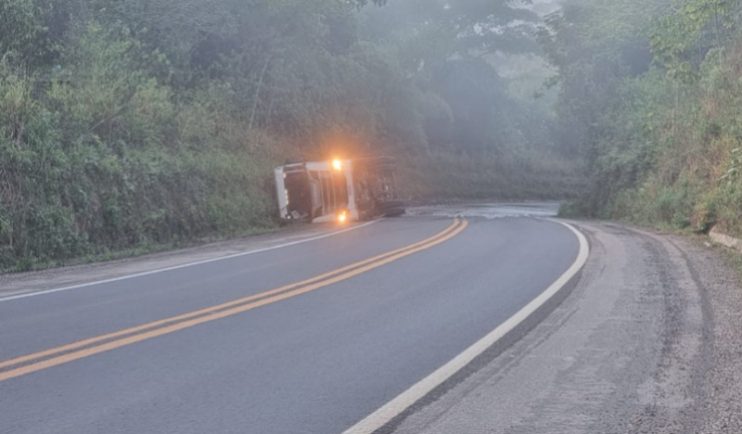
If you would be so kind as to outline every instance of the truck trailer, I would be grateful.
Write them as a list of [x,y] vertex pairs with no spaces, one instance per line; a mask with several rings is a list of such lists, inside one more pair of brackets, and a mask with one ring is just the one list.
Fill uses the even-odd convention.
[[287,164],[276,168],[274,172],[280,219],[285,221],[324,222],[344,222],[367,220],[382,216],[399,216],[405,212],[403,203],[399,197],[396,181],[395,166],[393,159],[384,157],[352,159],[338,159]]

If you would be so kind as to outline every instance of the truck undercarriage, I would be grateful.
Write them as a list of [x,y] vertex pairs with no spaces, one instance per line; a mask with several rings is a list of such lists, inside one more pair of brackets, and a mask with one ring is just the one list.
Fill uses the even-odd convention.
[[367,220],[382,216],[398,216],[404,213],[404,205],[399,196],[396,182],[394,161],[389,158],[378,157],[350,160],[337,160],[288,164],[275,169],[275,177],[280,217],[286,221],[326,222],[338,220]]

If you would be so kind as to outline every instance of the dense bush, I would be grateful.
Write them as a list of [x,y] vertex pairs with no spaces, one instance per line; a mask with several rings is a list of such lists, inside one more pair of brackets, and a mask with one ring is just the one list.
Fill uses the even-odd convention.
[[239,233],[275,225],[271,168],[289,159],[325,158],[331,153],[397,155],[407,196],[415,198],[561,196],[576,184],[569,165],[560,159],[550,141],[552,125],[548,110],[532,111],[523,101],[514,99],[487,55],[496,52],[534,52],[532,30],[538,16],[507,1],[435,2],[411,0],[393,5],[362,8],[367,3],[382,5],[385,1],[289,0],[126,0],[3,0],[0,4],[0,269],[27,268],[82,257]]
[[[216,129],[205,118],[192,114],[200,108],[188,105],[173,109],[167,90],[148,80],[132,90],[130,100],[115,109],[116,102],[91,89],[97,85],[87,80],[80,86],[67,82],[55,83],[44,91],[44,105],[31,96],[34,79],[17,75],[4,66],[0,77],[0,105],[3,118],[0,139],[0,175],[3,179],[0,215],[0,267],[29,266],[36,261],[58,261],[66,258],[146,245],[170,243],[219,234],[228,234],[271,225],[273,207],[268,182],[272,161],[268,153],[257,151],[250,146],[232,147],[215,146],[224,132]],[[199,145],[194,129],[213,132],[209,146]],[[270,142],[258,136],[243,136],[255,146],[270,146]],[[101,99],[79,97],[89,92]],[[119,111],[114,117],[107,110]]]
[[[563,85],[559,108],[564,128],[578,133],[569,136],[586,160],[591,189],[573,208],[594,216],[626,218],[641,222],[705,231],[717,224],[731,232],[742,235],[742,176],[742,119],[739,108],[742,103],[742,82],[739,78],[742,70],[742,2],[735,0],[655,0],[648,2],[635,0],[609,1],[570,0],[565,3],[565,13],[552,20],[552,33],[545,39],[553,61],[560,67],[560,78]],[[593,92],[584,93],[585,86]]]
[[272,225],[273,206],[269,181],[275,159],[264,148],[276,148],[269,139],[241,128],[242,121],[233,117],[212,102],[220,99],[219,90],[205,89],[177,99],[171,87],[158,81],[142,64],[166,61],[155,53],[143,57],[140,45],[123,30],[105,29],[95,22],[74,30],[77,36],[58,54],[67,67],[54,69],[46,80],[28,73],[28,68],[14,64],[8,57],[0,65],[0,237],[0,268],[28,268],[37,263],[57,262],[70,258],[156,244],[168,244],[211,236],[237,233]]

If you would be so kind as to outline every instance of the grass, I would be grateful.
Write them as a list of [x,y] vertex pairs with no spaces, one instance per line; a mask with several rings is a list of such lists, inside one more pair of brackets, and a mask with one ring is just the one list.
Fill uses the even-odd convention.
[[247,237],[275,233],[285,229],[281,226],[265,226],[235,233],[215,236],[203,237],[197,239],[166,243],[156,243],[144,244],[131,248],[112,250],[107,250],[96,253],[60,260],[49,260],[45,261],[37,260],[23,260],[14,266],[0,269],[0,273],[15,273],[44,270],[62,267],[91,264],[140,257],[146,255],[202,246],[216,242],[241,239]]

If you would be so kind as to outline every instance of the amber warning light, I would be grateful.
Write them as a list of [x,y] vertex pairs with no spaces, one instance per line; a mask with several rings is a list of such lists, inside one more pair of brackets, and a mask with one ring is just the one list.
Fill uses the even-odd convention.
[[337,216],[337,220],[339,224],[343,224],[347,223],[348,219],[348,215],[347,211],[343,210],[344,211],[340,211]]

